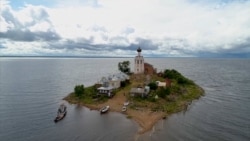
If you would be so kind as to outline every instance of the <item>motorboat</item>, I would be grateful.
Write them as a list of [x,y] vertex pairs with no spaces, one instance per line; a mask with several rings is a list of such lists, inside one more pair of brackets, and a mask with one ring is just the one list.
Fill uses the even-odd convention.
[[61,120],[66,116],[67,112],[67,107],[63,104],[62,103],[58,109],[57,114],[57,116],[54,120],[54,122],[57,122]]

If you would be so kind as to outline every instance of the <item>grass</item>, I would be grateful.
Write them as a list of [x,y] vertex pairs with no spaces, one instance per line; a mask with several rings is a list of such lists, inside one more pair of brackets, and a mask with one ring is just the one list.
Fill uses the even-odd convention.
[[[133,109],[140,107],[144,107],[149,108],[153,111],[162,111],[168,113],[175,113],[184,110],[191,101],[198,98],[203,95],[204,91],[199,86],[194,83],[183,84],[179,84],[176,80],[172,80],[172,86],[168,89],[170,89],[170,93],[165,96],[165,98],[154,99],[156,93],[159,97],[158,92],[162,92],[163,91],[159,91],[159,87],[156,91],[151,91],[151,93],[149,97],[145,98],[137,97],[133,98],[129,98],[133,101],[134,105],[130,107]],[[153,75],[152,79],[159,80],[159,77]]]
[[71,103],[75,103],[73,104],[79,103],[92,104],[99,103],[103,103],[107,101],[109,99],[105,96],[98,96],[97,98],[97,92],[95,86],[89,86],[91,87],[86,87],[84,91],[84,94],[78,98],[74,92],[71,93],[66,97],[63,99],[69,101]]

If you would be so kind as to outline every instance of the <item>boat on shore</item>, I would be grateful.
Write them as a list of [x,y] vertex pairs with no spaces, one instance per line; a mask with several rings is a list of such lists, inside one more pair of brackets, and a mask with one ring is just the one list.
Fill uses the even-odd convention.
[[100,113],[102,114],[107,112],[108,111],[110,107],[108,106],[104,106],[104,107],[100,109]]
[[55,117],[54,122],[57,122],[61,120],[66,116],[67,112],[67,107],[63,104],[62,103],[58,109],[56,119]]
[[125,101],[123,105],[125,106],[128,106],[130,103],[128,100],[126,103]]
[[127,107],[125,106],[122,107],[122,112],[126,112],[127,111]]

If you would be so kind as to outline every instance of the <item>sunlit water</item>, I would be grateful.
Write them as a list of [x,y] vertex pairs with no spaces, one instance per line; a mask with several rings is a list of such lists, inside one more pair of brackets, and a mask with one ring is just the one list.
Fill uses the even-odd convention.
[[236,140],[244,141],[250,140],[250,59],[210,59],[188,58],[145,58],[145,61],[154,65],[159,71],[166,68],[177,70],[187,77],[193,80],[205,90],[205,96],[192,103],[186,112],[182,112],[172,115],[165,120],[159,121],[153,129],[153,130],[141,136],[135,135],[139,126],[132,120],[128,119],[123,114],[110,112],[101,116],[98,111],[92,111],[86,108],[76,105],[68,105],[68,114],[64,119],[56,124],[53,121],[56,115],[57,109],[62,102],[62,98],[72,91],[75,85],[82,84],[89,86],[98,81],[102,77],[117,72],[117,63],[124,60],[130,60],[133,69],[133,58],[28,58],[0,58],[0,141],[37,141],[42,140],[78,141],[87,140],[108,141],[112,140],[127,141],[133,140],[146,141],[156,140],[161,141],[169,140],[172,141],[179,140],[188,141],[199,140],[203,141],[218,140]]

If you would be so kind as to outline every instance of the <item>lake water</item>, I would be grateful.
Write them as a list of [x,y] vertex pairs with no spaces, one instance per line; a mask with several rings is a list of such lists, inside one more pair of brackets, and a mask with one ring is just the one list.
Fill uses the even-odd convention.
[[117,63],[129,59],[133,71],[133,58],[6,58],[2,57],[0,60],[0,141],[42,141],[46,140],[53,141],[118,141],[131,141],[135,140],[142,141],[192,141],[196,140],[205,141],[221,141],[225,140],[250,141],[250,59],[212,59],[190,58],[145,58],[145,61],[154,65],[159,71],[165,69],[176,69],[187,77],[193,80],[205,90],[205,96],[195,101],[189,106],[187,111],[171,115],[166,120],[162,120],[157,123],[153,130],[141,136],[134,135],[137,131],[138,127],[137,123],[132,120],[126,118],[123,114],[110,112],[101,116],[98,111],[91,110],[77,105],[71,105],[67,103],[68,109],[68,114],[63,120],[55,124],[53,121],[56,115],[57,109],[63,101],[62,98],[72,92],[75,85],[82,84],[89,86],[98,81],[102,77],[117,72]]

